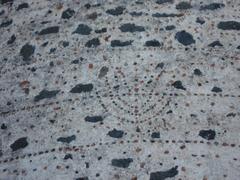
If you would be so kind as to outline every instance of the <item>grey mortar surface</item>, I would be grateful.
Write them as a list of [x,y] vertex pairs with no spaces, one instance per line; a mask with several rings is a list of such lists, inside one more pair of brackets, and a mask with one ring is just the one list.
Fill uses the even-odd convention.
[[207,1],[193,0],[98,0],[1,0],[0,7],[0,133],[0,180],[137,180],[240,180],[240,174],[240,53],[240,0],[211,0]]

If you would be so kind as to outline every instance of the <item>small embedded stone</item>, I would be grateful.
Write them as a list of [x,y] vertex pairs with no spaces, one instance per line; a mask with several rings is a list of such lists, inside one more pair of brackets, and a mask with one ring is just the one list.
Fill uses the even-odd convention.
[[216,87],[213,87],[211,91],[217,93],[222,92],[222,89],[218,87],[214,86]]
[[75,140],[76,140],[76,136],[74,135],[66,137],[60,137],[56,140],[59,142],[66,143],[70,143]]
[[171,85],[177,89],[179,89],[186,90],[186,89],[182,84],[182,82],[178,80],[179,81],[176,81]]
[[127,158],[125,159],[112,159],[111,163],[112,165],[113,166],[121,168],[125,168],[129,167],[130,163],[134,162],[133,161],[133,159],[131,158]]
[[191,45],[191,44],[195,43],[195,40],[194,40],[192,35],[184,30],[183,31],[177,32],[175,36],[175,39],[179,40],[177,41],[179,42],[185,46]]
[[117,138],[122,138],[124,133],[122,130],[118,130],[114,129],[113,130],[108,132],[108,134],[110,137]]
[[27,145],[28,147],[27,137],[24,137],[17,139],[14,143],[10,145],[10,147],[12,150],[13,151],[14,151],[25,148]]
[[91,33],[92,29],[87,25],[83,24],[79,24],[77,28],[73,33],[73,34],[88,35]]
[[215,139],[216,133],[214,130],[210,129],[208,130],[200,130],[199,135],[200,136],[205,139],[207,140],[211,140]]
[[26,45],[25,43],[24,47],[23,45],[20,51],[20,55],[23,57],[23,61],[29,61],[31,56],[33,55],[35,50],[35,46],[31,45],[27,43]]
[[103,121],[103,120],[102,116],[87,116],[86,118],[85,116],[85,121],[88,122],[94,123]]
[[145,31],[145,28],[142,26],[138,26],[132,23],[127,23],[122,25],[118,28],[123,32],[132,32],[130,33],[136,32],[140,32]]
[[70,90],[70,93],[77,93],[88,92],[92,91],[93,87],[93,84],[78,84]]
[[59,31],[59,26],[51,26],[53,27],[48,27],[44,29],[42,29],[39,33],[39,35],[44,35],[58,33]]

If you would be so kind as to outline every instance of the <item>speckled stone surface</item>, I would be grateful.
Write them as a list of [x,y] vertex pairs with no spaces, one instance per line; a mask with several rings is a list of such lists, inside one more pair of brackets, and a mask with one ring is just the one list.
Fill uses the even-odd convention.
[[240,2],[236,0],[212,0],[208,1],[192,0],[183,1],[175,0],[75,0],[70,1],[64,0],[0,0],[0,44],[1,48],[0,67],[0,180],[34,180],[145,180],[238,180],[240,176],[240,60]]

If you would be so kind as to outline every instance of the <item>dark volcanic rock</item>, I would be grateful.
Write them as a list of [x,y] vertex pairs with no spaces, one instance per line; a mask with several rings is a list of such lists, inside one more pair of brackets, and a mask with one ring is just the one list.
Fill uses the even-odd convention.
[[66,137],[60,137],[56,140],[59,142],[65,143],[69,143],[75,140],[76,138],[76,136],[74,135]]
[[184,2],[181,2],[176,5],[176,9],[180,10],[184,10],[192,8],[191,4],[188,2],[182,1]]
[[18,11],[25,8],[29,8],[29,4],[27,3],[23,3],[19,5],[16,10]]
[[175,1],[173,0],[157,0],[156,3],[159,4],[169,3],[173,3]]
[[222,92],[222,89],[218,87],[213,87],[211,91],[217,93]]
[[12,19],[8,20],[4,20],[0,25],[0,28],[3,28],[7,27],[12,24],[13,20],[12,22]]
[[59,26],[51,26],[53,27],[48,27],[44,29],[42,29],[39,33],[39,35],[43,35],[57,33],[59,32]]
[[197,23],[201,24],[201,25],[205,23],[205,20],[201,17],[197,17],[196,22]]
[[86,118],[85,116],[85,121],[88,122],[96,123],[97,122],[103,121],[103,120],[102,116],[87,116]]
[[93,84],[78,84],[70,90],[70,93],[77,93],[88,92],[92,91],[93,87]]
[[11,44],[16,40],[16,36],[13,34],[7,42],[7,44]]
[[207,140],[211,140],[215,139],[216,133],[214,130],[208,129],[210,130],[202,130],[199,132],[199,136],[200,136],[205,139]]
[[177,171],[178,166],[176,166],[166,171],[162,171],[154,172],[150,173],[150,180],[163,180],[174,177],[178,174],[178,169]]
[[194,69],[194,75],[201,76],[202,74],[202,72],[198,69]]
[[181,81],[176,81],[171,85],[178,89],[186,90],[185,86],[184,88]]
[[108,134],[110,137],[117,138],[122,138],[124,133],[122,130],[118,130],[114,129],[113,130],[108,132]]
[[225,5],[221,3],[213,3],[206,5],[202,5],[200,8],[200,10],[214,10],[225,7]]
[[183,30],[184,31],[177,32],[175,36],[175,40],[176,39],[182,44],[185,46],[190,45],[196,42],[194,41],[196,40],[194,40],[192,35],[189,33]]
[[98,38],[94,38],[92,39],[87,42],[86,42],[85,46],[89,48],[94,48],[100,45],[100,40]]
[[176,28],[174,25],[168,25],[170,26],[166,26],[165,29],[168,31],[172,30]]
[[160,138],[160,132],[154,132],[151,134],[151,138]]
[[140,32],[145,31],[145,28],[142,26],[138,26],[132,23],[127,23],[122,25],[118,28],[123,32],[132,32],[130,33],[136,32]]
[[103,28],[101,29],[95,30],[95,33],[103,33],[107,32],[107,28]]
[[28,137],[24,137],[17,139],[14,143],[10,145],[10,147],[12,150],[13,151],[14,151],[24,148],[28,145],[27,138]]
[[103,77],[108,73],[109,69],[108,67],[104,66],[100,69],[100,71],[98,77],[98,78],[102,78]]
[[111,163],[112,165],[113,166],[122,168],[126,168],[129,167],[130,163],[134,161],[133,160],[132,158],[129,158],[125,159],[112,159]]
[[120,47],[127,46],[131,45],[133,41],[132,40],[128,41],[113,40],[112,40],[111,42],[111,46],[114,47]]
[[152,14],[152,17],[162,18],[169,17],[179,17],[183,16],[183,14],[179,14],[169,13],[171,14],[163,13],[156,13]]
[[22,47],[20,51],[20,55],[23,57],[23,61],[29,61],[31,56],[33,55],[35,50],[35,46],[31,45],[27,43],[28,44],[26,44]]
[[137,17],[142,15],[144,13],[140,12],[132,11],[134,12],[130,12],[129,14],[134,17]]
[[64,11],[63,12],[61,18],[64,19],[69,19],[74,15],[75,11],[69,8]]
[[106,13],[116,16],[123,14],[123,11],[126,9],[124,7],[120,6],[117,7],[113,9],[108,9],[106,12]]
[[36,97],[35,95],[34,101],[37,102],[43,99],[55,97],[60,91],[61,90],[56,90],[50,91],[43,89],[45,90],[42,90]]
[[222,47],[223,45],[219,42],[221,41],[216,40],[218,41],[215,41],[209,44],[208,46],[211,47],[216,47],[217,46]]
[[87,25],[83,24],[79,24],[77,28],[73,33],[73,34],[88,35],[91,33],[92,29]]
[[219,29],[226,30],[240,30],[240,22],[234,21],[223,21],[219,22],[217,26]]
[[155,40],[150,40],[145,42],[145,46],[150,47],[158,47],[162,46],[162,42],[161,44],[158,40],[153,39]]

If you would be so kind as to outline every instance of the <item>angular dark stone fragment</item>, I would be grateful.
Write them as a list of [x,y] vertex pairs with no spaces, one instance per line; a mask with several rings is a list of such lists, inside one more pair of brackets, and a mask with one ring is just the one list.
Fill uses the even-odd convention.
[[199,135],[200,136],[205,139],[207,140],[211,140],[215,139],[216,133],[214,130],[208,129],[210,130],[200,130]]
[[31,45],[27,43],[28,44],[26,44],[22,47],[20,51],[20,55],[23,57],[23,61],[29,61],[31,56],[33,55],[35,50],[35,46]]
[[75,11],[69,8],[64,11],[63,12],[61,18],[64,19],[69,19],[74,15]]
[[168,25],[170,26],[166,26],[165,28],[167,31],[172,30],[176,28],[174,25]]
[[0,28],[4,28],[7,27],[12,24],[13,20],[11,19],[9,20],[5,20],[0,24]]
[[135,17],[140,16],[144,13],[140,12],[133,11],[133,12],[128,13],[130,14],[130,15]]
[[175,1],[173,0],[157,0],[156,3],[159,4],[169,3],[173,3]]
[[94,48],[100,45],[100,42],[98,38],[94,38],[90,40],[84,45],[89,48]]
[[7,129],[7,126],[3,123],[1,126],[2,131],[3,130]]
[[14,151],[24,148],[28,145],[27,138],[28,137],[24,137],[17,139],[14,143],[10,145],[10,147],[12,150],[13,151]]
[[94,123],[98,122],[103,121],[103,120],[102,116],[87,116],[86,118],[85,116],[85,121],[88,122]]
[[12,4],[13,2],[13,0],[1,0],[0,3],[3,4],[8,3]]
[[240,49],[240,44],[239,46],[235,49]]
[[202,72],[198,69],[194,69],[194,75],[201,76],[202,74]]
[[234,21],[223,21],[219,22],[217,26],[219,29],[226,30],[240,30],[240,22]]
[[166,171],[159,171],[150,173],[150,180],[166,180],[164,179],[175,177],[178,173],[178,169],[177,171],[178,166],[176,166]]
[[92,91],[93,87],[93,84],[78,84],[70,90],[70,93],[77,93],[88,92]]
[[7,44],[11,44],[16,40],[16,36],[13,34],[7,42]]
[[196,22],[197,23],[201,24],[201,25],[205,23],[205,20],[203,18],[199,17],[197,17]]
[[130,33],[136,32],[140,32],[145,31],[145,28],[142,26],[138,26],[132,23],[127,23],[122,25],[118,28],[123,32],[132,32]]
[[151,134],[151,138],[160,138],[160,132],[154,132]]
[[122,138],[124,133],[122,130],[118,130],[114,129],[113,130],[108,132],[108,134],[110,137],[117,138]]
[[34,101],[37,102],[43,99],[47,98],[51,98],[56,96],[60,91],[61,90],[56,90],[50,91],[43,89],[45,90],[42,90],[36,97],[35,95]]
[[79,64],[79,60],[77,59],[75,60],[74,60],[70,63],[75,64]]
[[107,32],[107,28],[101,28],[103,29],[95,30],[95,33],[103,33]]
[[161,70],[164,66],[164,63],[162,62],[160,63],[158,63],[156,67],[156,69],[161,68]]
[[18,11],[25,8],[29,8],[29,4],[27,3],[23,3],[19,5],[16,10]]
[[67,154],[64,156],[64,160],[71,159],[73,159],[72,154]]
[[235,117],[236,115],[236,113],[229,113],[225,116],[228,117]]
[[67,41],[63,41],[62,43],[63,47],[65,47],[69,46],[69,42]]
[[89,178],[87,177],[81,177],[79,178],[75,179],[77,180],[89,180]]
[[69,143],[75,140],[76,138],[76,136],[74,135],[66,137],[60,137],[56,140],[59,142],[65,143]]
[[128,41],[113,40],[112,40],[111,42],[111,46],[114,47],[120,47],[127,46],[131,45],[133,41],[132,40]]
[[163,13],[155,13],[151,15],[153,16],[151,17],[155,17],[159,18],[164,17],[162,18],[167,17],[179,17],[183,16],[183,14],[179,14],[169,13],[171,14]]
[[77,28],[73,33],[73,34],[88,35],[91,33],[92,29],[87,25],[83,24],[79,24]]
[[162,42],[161,44],[158,40],[153,39],[155,40],[150,40],[145,42],[145,46],[150,47],[158,47],[162,46]]
[[53,27],[48,27],[44,29],[42,29],[39,33],[39,35],[43,35],[57,33],[59,32],[59,26],[51,26]]
[[176,9],[180,10],[184,10],[192,8],[191,4],[188,2],[184,1],[182,2],[181,2],[176,5]]
[[124,7],[120,6],[117,7],[113,9],[108,9],[106,12],[106,13],[116,16],[123,14],[123,11],[126,9]]
[[6,12],[3,10],[0,11],[0,16],[4,14]]
[[222,92],[222,89],[218,87],[213,87],[211,91],[216,93],[221,92]]
[[102,78],[103,77],[108,73],[109,69],[108,67],[104,66],[100,69],[100,71],[98,77],[98,78]]
[[179,42],[185,46],[190,45],[196,42],[194,41],[196,40],[194,40],[192,35],[184,30],[183,31],[177,32],[175,36],[175,39],[179,41]]
[[206,5],[202,5],[200,8],[200,10],[214,10],[225,7],[225,5],[221,3],[213,3]]
[[171,85],[178,89],[186,90],[185,86],[184,88],[181,81],[176,81]]
[[122,168],[126,168],[129,167],[130,163],[134,161],[133,160],[132,158],[128,158],[124,159],[112,159],[111,163],[112,165],[113,166]]
[[219,42],[221,41],[216,40],[218,41],[214,41],[207,46],[212,47],[216,47],[217,46],[222,47],[223,45]]

